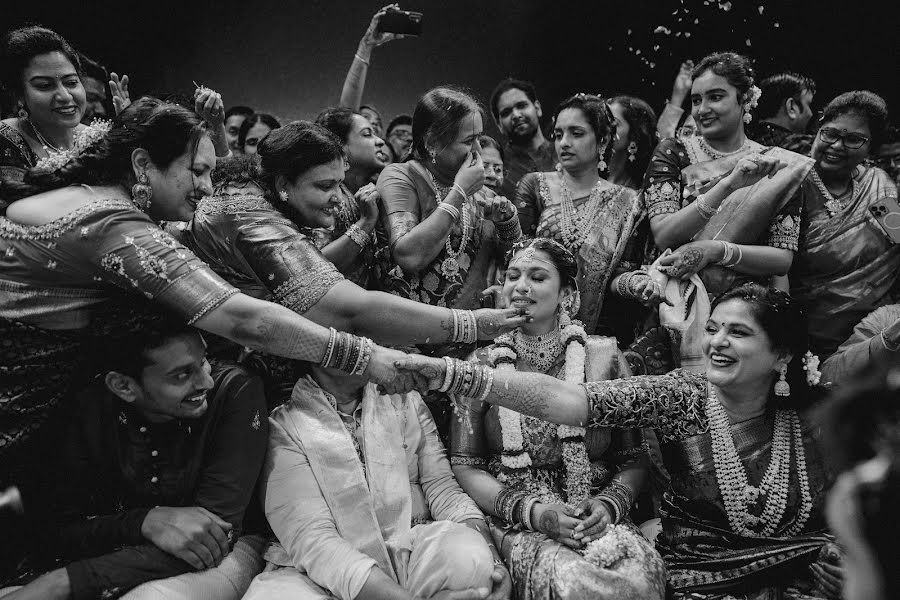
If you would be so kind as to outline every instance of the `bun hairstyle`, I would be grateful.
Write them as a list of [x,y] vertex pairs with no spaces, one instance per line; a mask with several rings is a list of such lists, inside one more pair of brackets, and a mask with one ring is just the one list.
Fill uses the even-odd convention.
[[192,109],[146,96],[135,101],[116,117],[111,128],[104,136],[82,150],[59,169],[52,171],[33,168],[27,171],[22,182],[4,181],[1,195],[9,201],[74,184],[101,185],[122,185],[129,186],[133,183],[132,154],[135,149],[141,148],[147,151],[154,165],[163,170],[188,149],[193,153],[206,130],[204,122]]
[[78,74],[82,75],[82,66],[77,52],[62,36],[50,29],[39,26],[28,26],[9,31],[5,34],[0,42],[0,87],[12,102],[21,98],[24,92],[23,85],[23,72],[33,58],[40,55],[55,52],[61,52],[72,64]]
[[886,136],[888,124],[888,105],[882,97],[870,91],[862,90],[855,90],[840,94],[828,103],[824,109],[820,124],[827,123],[845,114],[855,114],[861,116],[867,120],[873,138],[870,151],[878,148]]
[[738,91],[738,103],[744,104],[753,85],[755,73],[750,59],[735,52],[728,51],[710,54],[702,59],[695,67],[692,73],[692,80],[696,79],[708,71],[724,78]]
[[481,113],[481,108],[475,98],[461,89],[443,86],[431,89],[418,100],[412,119],[412,132],[413,136],[412,149],[405,160],[414,159],[424,162],[431,159],[429,149],[439,152],[454,142],[459,133],[463,121],[466,116],[476,113]]
[[582,112],[595,134],[598,146],[605,143],[606,145],[602,159],[608,164],[612,151],[612,137],[615,133],[614,118],[606,100],[599,95],[583,93],[578,93],[565,100],[556,108],[553,118],[554,125],[560,113],[565,109],[574,108]]
[[639,182],[643,180],[653,152],[658,142],[658,135],[656,129],[657,116],[648,103],[640,98],[624,95],[619,95],[608,100],[608,104],[617,104],[621,106],[625,119],[630,127],[630,140],[637,144],[637,152],[633,161],[629,160],[625,163],[626,171],[633,181]]
[[574,254],[558,242],[548,238],[539,237],[537,238],[525,239],[515,244],[507,254],[505,263],[507,267],[516,255],[525,250],[531,248],[545,252],[559,272],[562,286],[569,286],[577,290],[577,264]]
[[338,137],[326,128],[311,122],[302,120],[292,122],[269,133],[258,146],[260,180],[266,189],[266,197],[273,201],[276,207],[282,207],[285,203],[278,200],[275,182],[279,176],[284,177],[290,181],[294,181],[301,175],[312,168],[344,157],[343,145]]

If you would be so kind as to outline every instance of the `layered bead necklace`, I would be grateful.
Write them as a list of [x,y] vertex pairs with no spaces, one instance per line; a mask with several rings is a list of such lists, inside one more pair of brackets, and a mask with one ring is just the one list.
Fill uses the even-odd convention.
[[599,221],[602,213],[598,208],[604,192],[603,180],[599,179],[592,188],[588,198],[584,204],[585,211],[593,211],[587,218],[578,216],[576,211],[571,193],[566,182],[566,175],[560,166],[558,170],[561,196],[560,207],[561,228],[560,234],[569,251],[576,252]]
[[[810,173],[813,182],[819,191],[826,200],[824,205],[829,217],[834,217],[847,206],[852,204],[856,198],[858,190],[856,182],[851,176],[850,181],[850,189],[839,197],[835,197],[828,189],[814,167]],[[840,198],[847,198],[849,192],[849,198],[844,203]]]
[[[460,277],[459,273],[460,267],[458,258],[465,250],[471,234],[471,216],[469,211],[468,202],[469,198],[466,196],[460,209],[461,217],[461,226],[462,230],[460,242],[458,248],[454,250],[451,243],[451,236],[449,231],[445,243],[446,258],[441,263],[441,272],[447,279],[455,279]],[[442,196],[437,183],[432,173],[426,168],[435,196],[436,203],[440,204],[449,191]]]
[[52,144],[44,137],[31,120],[32,119],[26,117],[25,119],[28,123],[37,140],[41,145],[42,149],[46,152],[48,156],[52,156],[55,154],[61,154],[70,152],[69,149],[57,147]]
[[[812,508],[812,503],[799,417],[795,411],[781,410],[776,411],[769,465],[758,487],[751,486],[735,445],[727,415],[714,390],[710,385],[706,405],[706,412],[709,423],[716,477],[731,529],[736,533],[752,537],[768,537],[773,535],[782,519],[787,505],[787,494],[790,476],[791,448],[793,444],[800,487],[800,507],[795,522],[785,531],[784,536],[793,536],[800,532],[808,519]],[[760,497],[765,497],[761,516],[752,515],[749,508],[757,504]]]

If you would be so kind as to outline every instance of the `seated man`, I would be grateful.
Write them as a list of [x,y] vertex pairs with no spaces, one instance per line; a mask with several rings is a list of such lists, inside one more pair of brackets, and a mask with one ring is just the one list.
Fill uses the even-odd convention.
[[362,379],[313,366],[311,376],[298,380],[290,401],[275,409],[270,417],[271,437],[261,482],[264,510],[278,541],[267,549],[268,568],[253,581],[244,600],[290,599],[294,600],[443,598],[457,600],[484,598],[509,600],[511,581],[495,547],[481,512],[456,481],[428,410],[418,393],[384,396]]
[[[176,576],[194,570],[205,572],[190,575],[211,599],[239,598],[262,565],[258,552],[249,551],[252,535],[238,543],[267,447],[268,424],[261,380],[238,367],[211,368],[206,359],[206,345],[198,330],[164,317],[127,339],[107,341],[106,373],[77,397],[60,452],[61,471],[51,513],[41,544],[47,558],[63,564],[3,599],[37,598],[48,599],[116,598],[144,582]],[[177,585],[159,588],[161,598],[198,597]]]

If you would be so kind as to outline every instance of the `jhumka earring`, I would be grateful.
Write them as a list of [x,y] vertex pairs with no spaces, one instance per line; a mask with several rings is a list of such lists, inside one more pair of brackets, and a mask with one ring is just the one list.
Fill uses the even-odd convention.
[[783,397],[791,396],[790,386],[786,380],[787,366],[786,364],[781,366],[780,373],[780,379],[775,384],[774,389],[776,396]]
[[605,146],[600,149],[598,153],[599,157],[598,164],[598,171],[606,171],[608,166],[606,162],[603,157],[605,152],[606,148]]
[[285,190],[281,190],[278,195],[282,202],[288,202],[289,197],[288,194]]
[[636,159],[636,155],[638,151],[638,146],[635,141],[631,141],[627,146],[628,158],[629,162],[634,162]]
[[152,187],[150,186],[148,177],[146,172],[141,172],[138,178],[138,182],[133,185],[131,191],[132,201],[138,209],[145,213],[149,211],[151,204],[151,200],[153,193]]

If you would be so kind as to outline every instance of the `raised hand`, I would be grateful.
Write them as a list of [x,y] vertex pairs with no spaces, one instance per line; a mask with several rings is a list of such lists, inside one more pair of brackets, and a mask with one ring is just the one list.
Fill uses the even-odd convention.
[[731,173],[727,176],[723,180],[730,189],[735,190],[753,185],[765,177],[771,177],[787,165],[776,157],[759,153],[745,157],[738,161]]
[[707,240],[686,243],[670,253],[662,255],[657,264],[658,270],[666,275],[680,279],[687,279],[707,266],[722,259],[723,247],[720,242]]
[[479,199],[478,203],[483,208],[485,217],[494,222],[504,222],[517,215],[517,210],[511,201],[502,196],[495,196],[489,199]]
[[124,75],[120,78],[114,71],[110,75],[109,86],[115,111],[118,116],[131,102],[128,87],[129,83],[129,79],[128,75]]
[[366,31],[360,43],[371,48],[377,47],[396,39],[401,39],[407,36],[403,35],[378,31],[378,25],[382,16],[391,9],[395,9],[399,10],[399,4],[394,3],[383,7],[374,14]]
[[213,90],[202,86],[198,86],[194,94],[195,112],[214,129],[224,125],[224,105],[221,95]]
[[583,519],[574,529],[573,538],[586,544],[603,536],[608,525],[613,524],[613,516],[609,508],[605,502],[598,498],[594,497],[589,497],[582,501],[575,509],[575,514],[579,516]]
[[533,319],[524,308],[515,308],[493,309],[486,308],[473,311],[476,317],[479,340],[491,340],[504,333],[510,332]]
[[202,507],[157,507],[149,511],[145,517],[141,527],[141,532],[144,537],[159,548],[184,561],[199,570],[217,566],[230,551],[229,540],[232,525]]
[[694,64],[691,60],[687,60],[682,63],[674,81],[671,100],[680,105],[688,95],[690,91],[692,83],[692,73],[694,68]]
[[379,209],[378,202],[380,195],[374,184],[370,183],[358,189],[354,196],[363,221],[360,226],[368,230],[374,229],[379,217]]
[[467,196],[472,196],[484,187],[484,171],[482,158],[477,152],[473,151],[464,161],[460,167],[453,182],[458,185],[465,191]]

